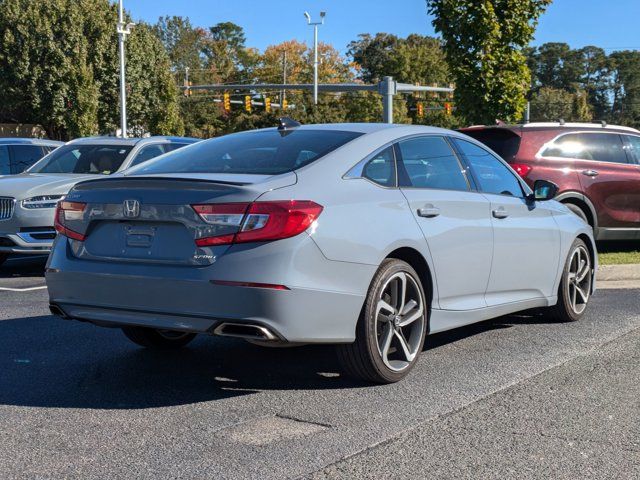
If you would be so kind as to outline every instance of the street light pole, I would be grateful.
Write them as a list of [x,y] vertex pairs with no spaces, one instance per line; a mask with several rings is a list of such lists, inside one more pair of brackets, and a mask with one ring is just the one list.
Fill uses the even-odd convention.
[[121,113],[121,136],[126,139],[127,135],[127,122],[126,99],[125,59],[125,45],[126,35],[131,34],[131,29],[135,24],[132,23],[124,24],[124,15],[123,0],[119,0],[119,13],[117,27],[119,50],[120,72],[120,91]]
[[306,17],[308,24],[314,27],[314,76],[313,101],[316,106],[318,102],[318,26],[324,24],[324,19],[326,15],[326,12],[320,12],[320,22],[312,22],[310,14],[308,12],[304,12],[304,16]]

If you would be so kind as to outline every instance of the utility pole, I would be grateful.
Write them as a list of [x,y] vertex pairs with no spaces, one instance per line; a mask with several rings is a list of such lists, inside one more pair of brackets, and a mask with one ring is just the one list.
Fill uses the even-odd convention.
[[124,15],[123,0],[119,0],[119,14],[117,26],[119,49],[120,71],[120,90],[121,112],[121,136],[126,139],[127,135],[127,122],[126,99],[125,59],[125,44],[126,36],[131,33],[131,28],[136,24],[132,23],[124,24]]
[[[285,49],[283,52],[283,84],[287,84],[287,53]],[[281,96],[280,101],[281,105],[283,104],[285,99],[286,99],[286,90],[282,89],[284,90],[281,90]]]
[[313,97],[314,105],[317,105],[318,101],[318,26],[324,24],[324,19],[326,15],[326,12],[320,12],[320,22],[312,22],[311,16],[308,12],[304,12],[304,16],[306,17],[308,24],[314,27],[314,80]]

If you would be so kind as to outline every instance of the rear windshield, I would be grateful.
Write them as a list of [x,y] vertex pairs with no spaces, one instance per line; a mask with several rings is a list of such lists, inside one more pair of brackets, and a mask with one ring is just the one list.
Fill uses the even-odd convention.
[[511,161],[517,153],[520,146],[521,137],[517,134],[510,130],[498,128],[478,129],[480,130],[463,130],[462,132],[484,144],[499,155],[506,161]]
[[55,173],[78,174],[101,174],[108,175],[116,172],[120,167],[133,147],[131,146],[109,145],[65,145],[60,147],[32,167],[28,172],[33,173]]
[[210,173],[275,175],[296,170],[318,159],[361,135],[355,132],[324,130],[295,130],[282,134],[276,130],[266,130],[233,134],[197,143],[170,153],[130,170],[133,175],[172,173]]

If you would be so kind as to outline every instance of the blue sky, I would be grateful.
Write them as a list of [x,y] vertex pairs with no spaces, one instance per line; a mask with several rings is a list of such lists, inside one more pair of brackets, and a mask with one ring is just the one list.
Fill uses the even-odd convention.
[[[159,16],[168,15],[189,16],[195,25],[209,26],[222,21],[231,21],[240,25],[245,29],[248,45],[262,49],[269,45],[292,39],[310,42],[312,38],[312,29],[306,26],[303,11],[308,10],[315,18],[321,10],[327,11],[326,25],[321,27],[320,40],[330,43],[341,52],[346,52],[347,44],[361,33],[388,32],[403,36],[413,33],[428,35],[434,34],[423,0],[247,0],[125,0],[125,6],[135,18],[155,23]],[[564,41],[575,47],[594,45],[609,49],[640,49],[639,23],[640,19],[640,0],[555,0],[541,19],[533,45],[553,41]]]

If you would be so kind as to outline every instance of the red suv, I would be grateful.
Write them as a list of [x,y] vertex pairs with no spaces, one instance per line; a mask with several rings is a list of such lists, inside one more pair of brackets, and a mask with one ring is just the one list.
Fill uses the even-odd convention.
[[462,132],[482,142],[501,156],[532,186],[536,179],[550,180],[559,186],[559,192],[556,199],[563,203],[593,227],[597,240],[617,240],[640,239],[640,131],[631,128],[602,124],[562,123],[535,123],[507,126],[477,126],[461,129]]

